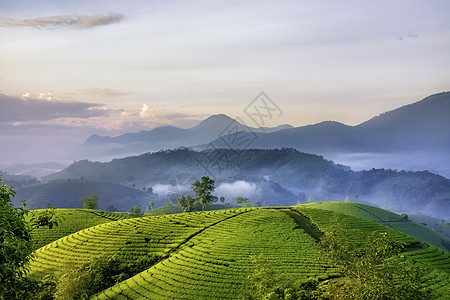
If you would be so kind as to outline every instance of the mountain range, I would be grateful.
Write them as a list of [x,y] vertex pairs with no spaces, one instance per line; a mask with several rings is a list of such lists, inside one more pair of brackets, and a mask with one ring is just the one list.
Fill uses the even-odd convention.
[[[129,133],[114,137],[92,135],[85,141],[85,147],[92,149],[99,148],[102,154],[115,155],[139,154],[144,152],[181,147],[190,147],[197,150],[212,148],[271,149],[287,147],[310,153],[318,154],[353,167],[367,168],[376,167],[396,168],[410,170],[429,170],[450,177],[450,167],[447,163],[450,159],[450,135],[448,131],[450,127],[450,92],[444,92],[427,97],[420,101],[384,113],[356,126],[350,126],[334,121],[325,121],[320,123],[295,128],[289,125],[283,125],[273,128],[254,128],[248,127],[223,114],[211,116],[193,128],[183,129],[171,126],[159,127],[149,131],[141,131],[137,133]],[[236,143],[237,138],[241,141],[249,141]],[[366,162],[361,166],[361,160]]]
[[190,192],[190,185],[202,176],[208,175],[216,181],[215,196],[224,196],[232,205],[237,196],[248,197],[252,202],[259,201],[266,206],[292,205],[299,201],[304,203],[310,197],[316,201],[343,200],[361,201],[387,207],[396,211],[412,213],[420,212],[440,218],[450,218],[450,179],[424,171],[420,172],[412,172],[377,169],[366,171],[353,171],[348,167],[334,163],[319,156],[300,152],[290,148],[274,150],[252,149],[248,150],[222,149],[198,151],[186,149],[169,150],[118,159],[103,163],[84,160],[76,162],[64,170],[43,178],[45,181],[82,179],[89,181],[131,186],[139,189],[151,187],[153,191],[176,203],[177,198]]
[[[207,143],[217,138],[218,136],[226,134],[228,128],[232,126],[237,126],[242,130],[246,127],[234,119],[222,114],[211,116],[201,122],[197,125],[189,129],[184,129],[172,126],[163,126],[147,131],[143,130],[136,133],[127,133],[115,137],[92,135],[85,141],[84,145],[88,147],[94,147],[111,148],[106,152],[109,154],[118,154],[139,153],[164,149],[171,149],[179,147],[187,147]],[[253,132],[273,132],[286,129],[293,128],[291,125],[282,125],[272,128],[260,127],[262,128],[248,128]]]

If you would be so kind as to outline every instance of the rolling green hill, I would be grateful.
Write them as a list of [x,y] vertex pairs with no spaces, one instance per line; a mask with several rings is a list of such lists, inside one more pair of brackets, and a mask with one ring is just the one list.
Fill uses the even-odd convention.
[[367,205],[357,203],[335,202],[321,202],[319,203],[313,203],[305,205],[305,206],[340,212],[346,214],[363,218],[385,225],[389,227],[410,235],[421,241],[429,243],[432,245],[445,250],[450,251],[450,239],[423,225],[411,220],[404,220],[400,215],[391,212],[387,210]]
[[[107,289],[93,297],[93,299],[238,299],[244,291],[247,278],[254,266],[252,260],[256,256],[262,256],[273,269],[285,275],[287,280],[305,280],[311,277],[324,276],[330,268],[321,258],[321,248],[317,241],[324,229],[335,222],[339,222],[350,228],[356,228],[367,234],[373,231],[388,232],[391,237],[406,244],[403,258],[427,265],[434,269],[428,275],[439,298],[444,300],[450,287],[450,256],[449,252],[421,242],[413,237],[377,222],[340,212],[338,210],[354,211],[356,207],[345,203],[339,208],[340,203],[330,204],[330,210],[324,205],[316,204],[282,208],[244,208],[146,217],[114,221],[87,228],[57,240],[35,251],[35,258],[31,264],[31,278],[37,278],[69,268],[75,268],[97,257],[117,257],[130,262],[149,255],[156,255],[160,260],[148,269]],[[387,214],[384,221],[392,221],[394,217]]]
[[[65,236],[72,234],[83,229],[97,225],[131,217],[129,213],[111,212],[89,209],[55,209],[55,217],[61,221],[59,225],[51,229],[51,230],[47,227],[33,229],[31,233],[33,244],[33,249],[37,249]],[[45,210],[34,210],[29,212],[27,218],[28,220]]]
[[19,205],[21,201],[26,201],[28,209],[37,209],[47,207],[47,204],[51,204],[55,207],[60,208],[82,208],[82,203],[79,198],[94,194],[99,197],[98,204],[98,209],[106,209],[108,205],[112,205],[122,211],[128,211],[133,206],[138,205],[144,208],[152,201],[158,206],[162,205],[161,201],[155,194],[146,192],[133,188],[111,183],[96,182],[78,179],[74,180],[58,180],[43,184],[34,184],[18,186],[14,200],[15,205]]

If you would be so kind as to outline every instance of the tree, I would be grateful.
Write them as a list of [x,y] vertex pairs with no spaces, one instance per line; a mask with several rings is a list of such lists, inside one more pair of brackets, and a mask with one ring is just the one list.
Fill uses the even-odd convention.
[[46,210],[39,212],[34,212],[33,215],[30,220],[30,225],[33,229],[36,228],[47,227],[51,229],[56,226],[58,226],[61,222],[61,217],[56,215],[55,209],[52,204],[48,204]]
[[225,197],[224,196],[220,196],[219,201],[222,203],[226,202],[225,201]]
[[306,201],[306,203],[312,203],[314,200],[312,196],[310,196]]
[[87,196],[80,199],[81,202],[83,202],[83,208],[86,209],[96,209],[98,205],[98,198],[96,195],[92,194],[89,196]]
[[261,202],[259,201],[255,201],[253,206],[256,207],[261,207]]
[[184,211],[182,212],[189,212],[194,210],[195,206],[194,204],[195,200],[190,195],[186,196],[188,197],[182,196],[177,199],[179,207]]
[[248,198],[241,197],[237,197],[236,200],[236,202],[237,204],[242,206],[243,207],[247,207],[251,205],[251,204],[248,200]]
[[154,203],[152,202],[150,202],[147,206],[146,211],[148,214],[151,210],[152,212],[154,208]]
[[143,215],[141,209],[141,207],[137,205],[133,207],[130,210],[132,216],[135,217],[139,217]]
[[[23,298],[23,292],[20,288],[23,277],[27,271],[27,264],[32,257],[31,239],[30,233],[31,229],[25,220],[25,216],[27,212],[24,205],[20,207],[14,207],[11,198],[15,196],[15,192],[13,188],[5,185],[0,185],[0,288],[0,299],[19,299]],[[0,184],[4,182],[0,179]]]
[[207,208],[213,201],[213,197],[211,193],[215,190],[214,182],[215,181],[207,176],[202,176],[201,180],[197,180],[191,185],[192,189],[195,194],[195,199],[194,204],[200,204],[204,212],[206,206]]

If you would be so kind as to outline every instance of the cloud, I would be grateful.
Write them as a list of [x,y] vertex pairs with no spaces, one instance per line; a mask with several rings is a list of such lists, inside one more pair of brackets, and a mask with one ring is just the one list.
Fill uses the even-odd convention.
[[83,29],[88,29],[100,26],[110,25],[111,24],[121,22],[124,17],[122,14],[111,13],[106,15],[81,16],[73,15],[67,15],[53,16],[34,18],[29,18],[25,19],[21,18],[0,18],[0,26],[7,27],[28,27],[42,29],[72,28]]
[[28,92],[21,96],[26,100],[4,95],[0,95],[0,122],[5,123],[15,123],[35,121],[45,121],[63,118],[88,118],[107,114],[107,111],[99,109],[103,105],[101,104],[80,102],[65,102],[55,101],[53,94],[48,92],[39,94],[39,99],[29,99],[30,95]]
[[397,40],[414,39],[420,38],[419,37],[419,35],[417,34],[409,34],[405,36],[401,36],[397,37]]
[[253,197],[258,194],[260,190],[256,184],[250,182],[242,181],[236,181],[232,183],[221,183],[215,190],[216,195],[223,195],[227,198],[235,198],[240,196],[249,198]]
[[78,92],[82,93],[80,94],[97,96],[112,97],[117,97],[129,95],[131,94],[129,93],[109,88],[89,88],[87,89],[83,89]]
[[159,123],[164,124],[171,124],[175,121],[184,119],[188,118],[197,117],[195,116],[190,116],[185,114],[173,112],[161,107],[151,107],[147,104],[143,104],[138,114],[141,122]]
[[54,95],[52,93],[48,92],[42,92],[40,93],[39,94],[38,99],[44,100],[51,101],[55,100]]

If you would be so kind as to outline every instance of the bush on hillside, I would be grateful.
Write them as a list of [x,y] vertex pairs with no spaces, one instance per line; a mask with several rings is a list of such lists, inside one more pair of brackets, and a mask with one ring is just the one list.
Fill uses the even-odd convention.
[[80,299],[87,299],[91,296],[108,288],[119,282],[123,281],[149,268],[160,259],[156,256],[149,256],[137,259],[130,262],[116,257],[98,257],[82,265],[76,269],[65,270],[59,274],[59,279],[56,288],[55,299],[59,300]]

